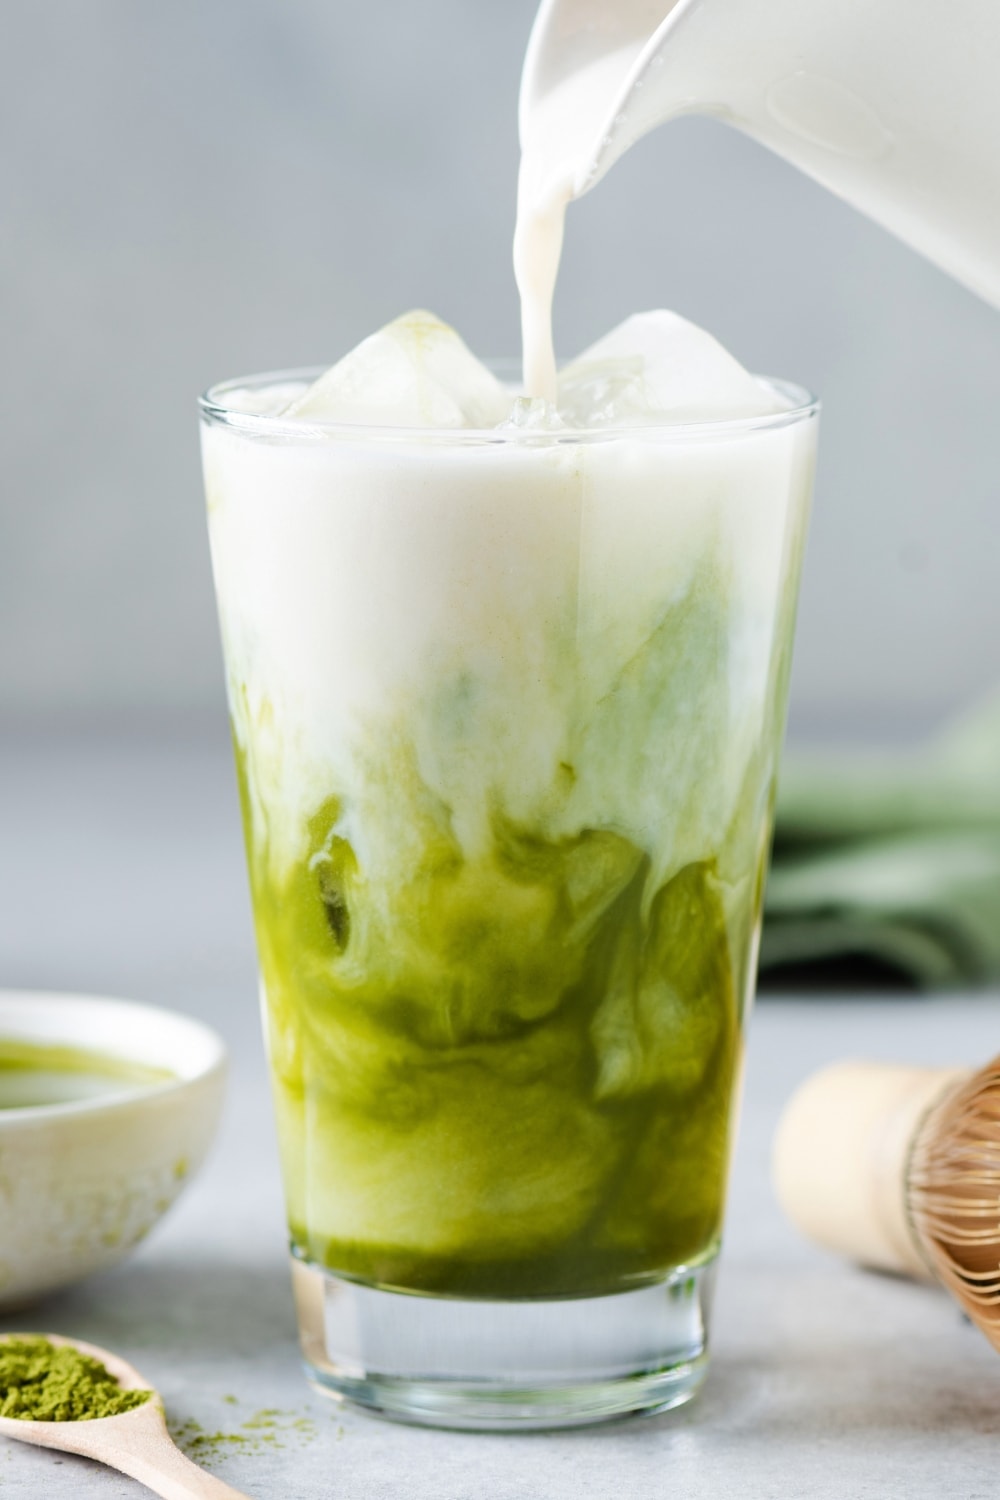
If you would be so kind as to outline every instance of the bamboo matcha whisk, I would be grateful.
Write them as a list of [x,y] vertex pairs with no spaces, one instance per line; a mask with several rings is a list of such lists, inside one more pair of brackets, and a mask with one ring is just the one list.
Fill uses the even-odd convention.
[[808,1079],[788,1105],[776,1135],[773,1168],[777,1196],[786,1213],[803,1233],[822,1245],[870,1266],[940,1280],[1000,1353],[1000,1057],[978,1072],[841,1062]]

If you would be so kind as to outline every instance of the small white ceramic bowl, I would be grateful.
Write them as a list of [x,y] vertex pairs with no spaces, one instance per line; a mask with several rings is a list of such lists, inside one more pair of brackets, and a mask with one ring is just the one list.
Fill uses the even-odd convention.
[[220,1037],[199,1022],[169,1011],[132,1002],[86,996],[0,991],[0,1040],[80,1050],[168,1072],[168,1079],[125,1092],[66,1103],[0,1109],[0,1310],[25,1304],[120,1260],[154,1226],[202,1162],[217,1126],[225,1083],[226,1053]]

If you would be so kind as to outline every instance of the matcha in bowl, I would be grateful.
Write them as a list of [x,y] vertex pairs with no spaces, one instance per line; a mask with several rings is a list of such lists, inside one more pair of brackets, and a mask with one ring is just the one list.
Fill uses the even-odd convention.
[[200,1166],[213,1136],[220,1112],[225,1078],[225,1050],[219,1037],[197,1021],[156,1007],[98,997],[27,992],[0,992],[0,1152],[3,1210],[0,1220],[0,1311],[30,1304],[51,1292],[119,1262],[156,1224]]

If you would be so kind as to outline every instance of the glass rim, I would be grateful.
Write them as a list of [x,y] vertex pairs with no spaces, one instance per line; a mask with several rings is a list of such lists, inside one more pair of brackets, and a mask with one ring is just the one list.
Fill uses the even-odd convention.
[[[293,418],[270,414],[242,412],[226,404],[226,396],[235,391],[261,390],[270,385],[317,380],[330,366],[307,366],[233,378],[212,384],[197,400],[204,422],[272,440],[319,441],[337,439],[375,443],[414,443],[461,447],[511,445],[516,447],[574,445],[617,441],[626,438],[664,441],[727,438],[782,428],[818,415],[822,402],[802,386],[776,377],[754,375],[766,387],[792,403],[786,410],[761,415],[673,423],[655,422],[596,428],[533,429],[502,426],[486,428],[398,426]],[[509,358],[485,362],[500,379],[519,371],[519,361]]]

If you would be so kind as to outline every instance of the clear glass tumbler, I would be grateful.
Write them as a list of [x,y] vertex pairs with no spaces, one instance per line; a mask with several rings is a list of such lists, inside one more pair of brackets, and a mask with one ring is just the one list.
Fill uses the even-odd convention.
[[356,1403],[407,1420],[463,1428],[563,1426],[682,1403],[704,1379],[713,1266],[718,1253],[746,1014],[751,999],[802,547],[813,473],[818,407],[798,389],[778,385],[791,409],[762,419],[601,432],[402,430],[283,420],[282,406],[318,371],[221,384],[201,402],[207,497],[303,1349],[311,1378]]

